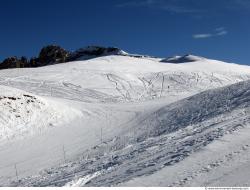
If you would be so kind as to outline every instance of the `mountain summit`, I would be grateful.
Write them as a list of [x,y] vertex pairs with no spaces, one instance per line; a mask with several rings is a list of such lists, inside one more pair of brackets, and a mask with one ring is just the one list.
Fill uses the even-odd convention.
[[207,58],[202,57],[189,54],[182,56],[175,56],[167,58],[162,60],[161,62],[174,63],[180,63],[193,62],[200,61],[205,59]]
[[84,48],[81,48],[71,53],[70,57],[69,55],[69,60],[72,61],[79,60],[83,60],[96,57],[111,55],[127,55],[128,53],[116,47],[112,47],[94,46],[88,46]]

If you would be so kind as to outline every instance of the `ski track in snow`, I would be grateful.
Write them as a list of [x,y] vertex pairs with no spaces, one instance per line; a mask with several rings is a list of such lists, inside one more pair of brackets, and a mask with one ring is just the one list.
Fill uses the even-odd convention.
[[[249,129],[250,112],[250,68],[246,66],[240,66],[212,60],[203,60],[199,62],[178,64],[159,63],[159,59],[137,58],[118,56],[109,56],[90,60],[54,65],[40,68],[0,70],[0,88],[4,91],[0,93],[0,143],[0,155],[2,159],[0,167],[0,185],[5,186],[132,186],[140,185],[147,186],[190,186],[215,184],[220,185],[219,179],[226,179],[236,175],[226,163],[234,163],[233,167],[237,169],[238,165],[233,160],[240,158],[244,159],[243,165],[249,159],[241,156],[248,151],[249,143],[245,142],[240,144],[238,149],[232,152],[225,150],[221,156],[189,169],[185,163],[189,163],[192,157],[200,162],[204,151],[204,155],[209,154],[206,150],[216,144],[223,145],[220,140]],[[185,168],[184,173],[176,176],[168,174],[168,170],[179,172]],[[20,159],[16,156],[6,161],[6,152],[10,155],[20,155]],[[18,143],[24,149],[14,153],[15,147]],[[49,150],[42,150],[41,141]],[[162,180],[161,176],[166,175],[167,180]],[[22,113],[22,115],[14,115],[13,112]],[[17,177],[14,169],[14,164],[17,169]],[[152,184],[146,183],[152,178]],[[32,149],[28,146],[32,141]],[[207,181],[201,180],[205,176]],[[57,139],[54,143],[51,138]],[[35,162],[35,167],[31,167]]]

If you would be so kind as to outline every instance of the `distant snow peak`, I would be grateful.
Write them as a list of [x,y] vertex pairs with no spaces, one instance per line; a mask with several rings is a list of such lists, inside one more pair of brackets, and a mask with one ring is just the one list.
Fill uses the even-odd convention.
[[202,57],[189,54],[187,54],[183,56],[175,56],[171,57],[161,60],[161,62],[174,63],[180,63],[193,62],[200,61],[205,59],[207,58]]
[[84,48],[81,48],[72,53],[69,59],[71,60],[69,61],[82,60],[97,57],[103,56],[114,55],[128,55],[128,53],[116,47],[112,47],[94,46],[88,46]]

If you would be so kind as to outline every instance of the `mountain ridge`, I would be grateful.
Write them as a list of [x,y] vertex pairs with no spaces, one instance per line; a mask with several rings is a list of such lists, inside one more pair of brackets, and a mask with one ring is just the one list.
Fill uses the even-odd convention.
[[136,54],[128,53],[121,49],[116,47],[92,46],[87,46],[83,48],[80,48],[74,51],[70,51],[63,48],[57,45],[50,45],[43,47],[40,51],[39,55],[36,57],[31,57],[29,60],[26,56],[17,57],[15,56],[9,57],[0,62],[0,69],[19,68],[27,68],[38,67],[55,64],[64,63],[80,60],[86,60],[95,58],[99,57],[115,55],[120,56],[125,56],[137,58],[147,58],[158,59],[164,63],[174,63],[178,64],[179,63],[194,62],[208,59],[207,58],[193,55],[191,54],[187,54],[183,56],[176,56],[165,58],[160,58],[153,56]]

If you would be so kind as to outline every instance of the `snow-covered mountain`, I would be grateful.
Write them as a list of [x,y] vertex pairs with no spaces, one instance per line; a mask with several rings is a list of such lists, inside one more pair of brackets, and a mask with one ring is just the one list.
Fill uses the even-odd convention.
[[205,60],[205,58],[189,54],[182,56],[175,56],[167,58],[162,60],[162,62],[173,63],[181,63],[192,62]]
[[75,52],[75,61],[36,68],[8,69],[0,71],[0,185],[15,186],[188,186],[220,185],[227,186],[242,184],[250,185],[248,177],[239,177],[248,174],[250,154],[249,126],[250,116],[249,111],[250,67],[241,65],[213,60],[191,55],[180,56],[164,59],[129,54],[117,48],[103,52],[101,56],[88,55],[92,59],[85,59],[88,53],[96,50],[85,48]]
[[128,53],[118,48],[114,47],[108,47],[92,46],[86,46],[88,47],[77,49],[79,50],[74,51],[71,53],[69,58],[68,59],[72,61],[81,60],[85,60],[97,57],[112,55],[120,55],[127,56],[128,54]]

